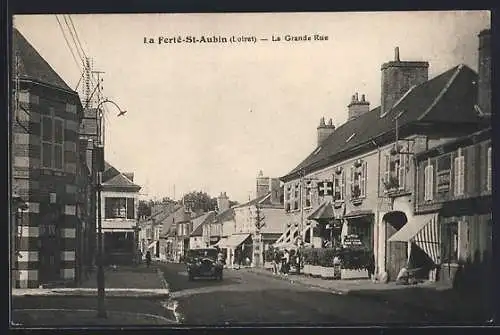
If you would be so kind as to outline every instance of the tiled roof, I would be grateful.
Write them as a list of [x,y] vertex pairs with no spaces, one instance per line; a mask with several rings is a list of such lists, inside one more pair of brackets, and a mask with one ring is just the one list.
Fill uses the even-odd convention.
[[339,159],[342,154],[359,147],[395,130],[395,117],[402,113],[398,120],[400,127],[406,125],[422,122],[472,123],[481,121],[480,116],[473,110],[476,99],[477,83],[477,74],[471,69],[464,65],[459,65],[411,89],[384,117],[380,117],[380,106],[340,126],[317,148],[295,168],[281,179],[286,181],[297,177],[299,171],[303,169],[309,172],[325,167]]
[[12,61],[13,69],[15,69],[16,53],[19,57],[19,73],[21,78],[24,78],[50,85],[70,92],[76,94],[64,81],[47,62],[17,29],[13,28],[13,37],[12,42],[13,54]]
[[138,191],[142,188],[140,186],[134,183],[113,166],[107,162],[105,162],[105,169],[102,175],[102,183],[103,187],[108,188],[120,188],[134,191]]
[[233,208],[230,208],[216,215],[216,219],[219,223],[223,222],[228,221],[234,218],[235,213]]
[[192,220],[193,224],[193,230],[190,236],[202,236],[203,226],[204,224],[209,223],[214,219],[216,213],[214,211],[210,211],[210,212],[204,214]]

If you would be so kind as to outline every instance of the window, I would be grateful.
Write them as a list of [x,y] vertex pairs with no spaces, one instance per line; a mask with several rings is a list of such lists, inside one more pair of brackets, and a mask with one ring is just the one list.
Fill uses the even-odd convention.
[[366,162],[360,162],[354,165],[356,166],[351,167],[351,198],[362,198],[366,196],[366,176],[367,166]]
[[437,192],[440,193],[449,192],[450,188],[451,168],[451,155],[445,155],[437,159],[437,176],[436,180]]
[[106,197],[105,204],[105,218],[108,219],[118,218],[127,219],[134,219],[135,217],[134,198],[118,198]]
[[335,174],[333,180],[334,178],[334,201],[343,201],[345,197],[345,171],[342,169],[340,172]]
[[459,237],[458,222],[447,223],[442,225],[442,255],[443,263],[457,263],[458,261]]
[[312,206],[311,198],[312,192],[312,185],[310,181],[306,183],[305,193],[305,206],[306,208]]
[[429,159],[424,171],[424,200],[427,201],[432,201],[433,199],[433,187],[434,185],[433,180],[434,178],[433,173],[434,171],[432,163],[431,165]]
[[454,160],[454,192],[455,196],[459,196],[464,194],[464,181],[465,177],[464,166],[464,156],[463,156],[461,148],[459,148],[458,151],[458,155]]
[[287,187],[287,191],[285,193],[285,209],[287,212],[290,211],[291,207],[291,202],[292,194],[291,185],[288,185]]
[[492,189],[492,155],[491,146],[489,146],[487,152],[487,178],[486,189],[489,191],[493,190]]
[[299,192],[300,186],[298,182],[294,187],[294,208],[292,209],[296,210],[299,209]]
[[386,154],[385,157],[385,165],[384,178],[383,182],[385,187],[385,191],[392,190],[404,190],[406,186],[406,178],[407,174],[408,164],[409,157],[405,154]]
[[64,138],[64,120],[54,116],[54,109],[51,107],[48,115],[42,115],[41,126],[41,142],[42,146],[41,151],[41,159],[42,167],[59,170],[63,170]]

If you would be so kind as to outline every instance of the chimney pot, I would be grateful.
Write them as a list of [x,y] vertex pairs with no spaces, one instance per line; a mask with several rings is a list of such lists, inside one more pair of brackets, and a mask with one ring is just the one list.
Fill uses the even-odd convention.
[[355,96],[355,100],[356,102],[360,100],[358,98],[358,94],[356,91]]
[[399,63],[400,59],[399,52],[399,47],[396,47],[395,50],[395,61],[398,61]]
[[333,124],[332,118],[330,118],[328,124],[330,126],[334,125]]
[[365,94],[362,94],[362,96],[361,101],[364,102],[365,102]]

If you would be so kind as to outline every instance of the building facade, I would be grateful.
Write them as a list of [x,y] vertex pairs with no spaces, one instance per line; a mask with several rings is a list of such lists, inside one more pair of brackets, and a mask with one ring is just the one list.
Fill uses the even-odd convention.
[[26,205],[24,211],[18,213],[13,229],[16,235],[16,256],[11,265],[15,287],[31,288],[56,282],[76,283],[77,262],[76,257],[79,244],[77,233],[82,231],[78,208],[78,191],[83,188],[78,177],[79,170],[85,180],[85,173],[80,161],[79,125],[83,116],[82,108],[78,94],[68,86],[20,33],[14,27],[13,31],[12,84],[15,88],[11,117],[11,134],[12,194],[16,194],[23,199]]
[[[465,65],[459,65],[428,80],[428,62],[401,61],[397,47],[394,60],[382,65],[381,106],[371,110],[365,97],[355,94],[348,106],[348,121],[337,128],[321,119],[318,129],[318,143],[316,149],[294,169],[281,179],[285,184],[285,210],[288,214],[288,228],[280,239],[317,247],[323,247],[342,243],[346,235],[356,234],[374,254],[377,274],[394,279],[401,268],[407,265],[409,250],[406,244],[388,243],[388,239],[406,224],[431,221],[428,216],[419,216],[414,212],[416,167],[415,155],[479,130],[490,122],[484,111],[480,111],[476,104],[478,93],[478,75]],[[486,72],[481,70],[484,60],[480,59],[480,74]],[[487,53],[483,52],[480,57],[486,58]]]
[[132,263],[136,256],[137,252],[136,248],[138,236],[137,217],[138,198],[141,187],[133,182],[133,173],[122,173],[111,165],[106,162],[104,171],[102,175],[101,210],[103,241],[104,259],[107,264],[128,264]]

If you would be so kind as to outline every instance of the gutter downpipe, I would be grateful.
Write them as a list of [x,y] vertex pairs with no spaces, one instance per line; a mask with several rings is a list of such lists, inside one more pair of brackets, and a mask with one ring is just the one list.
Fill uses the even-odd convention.
[[[379,206],[380,196],[380,182],[381,160],[381,152],[380,148],[376,142],[372,139],[372,143],[376,146],[378,155],[378,159],[377,176],[378,174],[377,183],[377,209],[375,219],[376,220],[374,225],[375,227],[375,234],[376,238],[375,239],[377,242],[377,249],[380,249],[379,240],[380,231],[379,230],[379,210],[380,204]],[[379,265],[379,250],[377,250],[376,249],[375,270],[376,275],[380,270]]]

